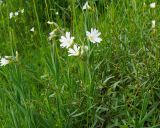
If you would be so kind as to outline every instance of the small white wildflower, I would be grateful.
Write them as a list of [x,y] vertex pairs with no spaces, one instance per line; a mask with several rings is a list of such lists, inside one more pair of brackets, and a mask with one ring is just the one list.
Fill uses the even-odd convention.
[[156,7],[156,3],[154,2],[150,4],[150,8],[155,8]]
[[17,12],[14,13],[16,17],[17,16],[19,15],[19,14],[18,10]]
[[33,27],[29,30],[32,32],[34,32],[34,27]]
[[84,5],[82,9],[84,10],[91,9],[91,8],[88,3],[88,0]]
[[23,9],[19,11],[22,13],[24,13],[24,9]]
[[0,66],[4,66],[10,63],[10,60],[6,59],[8,58],[2,57],[0,61]]
[[102,33],[97,30],[92,28],[91,28],[91,32],[87,31],[86,30],[86,34],[89,40],[93,43],[99,43],[103,40],[99,37],[101,34]]
[[152,28],[155,28],[156,22],[155,20],[152,20]]
[[4,66],[12,62],[18,62],[18,52],[16,50],[16,56],[5,56],[1,58],[0,56],[1,59],[0,60],[0,66]]
[[47,24],[52,25],[54,24],[54,22],[48,21]]
[[76,44],[74,44],[73,48],[69,48],[68,53],[70,54],[67,56],[79,56],[80,51],[80,47]]
[[55,37],[55,33],[57,30],[58,29],[54,29],[53,31],[49,33],[49,35],[48,39],[51,40],[52,40],[53,37]]
[[59,15],[59,12],[54,13],[57,15]]
[[61,36],[61,39],[59,41],[61,42],[60,46],[63,48],[69,48],[72,44],[74,40],[74,37],[71,37],[70,32],[66,32],[66,38],[65,36]]
[[9,15],[9,16],[11,20],[14,15],[13,11],[12,13],[11,11]]

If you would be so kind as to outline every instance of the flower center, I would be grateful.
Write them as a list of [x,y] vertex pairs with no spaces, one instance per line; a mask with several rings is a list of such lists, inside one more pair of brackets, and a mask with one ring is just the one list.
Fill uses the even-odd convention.
[[89,35],[89,39],[92,40],[95,38],[91,35],[90,37]]

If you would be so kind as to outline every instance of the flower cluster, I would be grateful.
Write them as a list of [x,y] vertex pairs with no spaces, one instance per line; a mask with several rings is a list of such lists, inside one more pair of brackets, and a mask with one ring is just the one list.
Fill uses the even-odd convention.
[[[58,40],[62,43],[59,45],[63,48],[69,49],[68,50],[68,54],[69,52],[68,56],[79,56],[84,54],[84,52],[88,50],[88,46],[80,46],[76,43],[74,43],[74,41],[75,37],[72,37],[70,32],[66,32],[65,36],[60,36],[62,37]],[[101,34],[97,29],[95,29],[91,28],[91,32],[87,31],[86,30],[86,35],[90,42],[94,43],[92,44],[99,43],[103,40],[99,37]]]
[[23,14],[24,13],[24,9],[20,10],[19,10],[15,12],[10,12],[9,17],[11,19],[14,17],[18,16],[20,12],[21,13]]

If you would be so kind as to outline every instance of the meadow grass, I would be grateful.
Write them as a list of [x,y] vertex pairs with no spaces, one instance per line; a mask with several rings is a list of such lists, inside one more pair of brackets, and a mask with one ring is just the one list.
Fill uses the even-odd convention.
[[[0,56],[10,55],[15,56],[18,50],[18,58],[13,62],[5,66],[0,66],[0,128],[160,128],[160,77],[160,40],[159,33],[160,5],[159,1],[145,0],[89,0],[90,9],[86,10],[82,10],[83,5],[85,4],[85,0],[4,0],[0,5]],[[67,49],[61,48],[59,38],[68,31],[75,37],[75,42],[80,45],[87,45],[89,49],[84,56],[68,56]],[[101,33],[102,42],[95,44],[91,43],[86,37],[86,31],[90,31],[91,28],[97,28]],[[10,12],[14,12],[24,9],[24,13],[19,13],[19,15],[11,18],[9,16]],[[56,29],[55,37],[51,40],[48,39],[49,33]],[[156,8],[150,8],[151,2],[156,2]],[[155,28],[152,27],[152,20],[155,20]],[[54,21],[52,25],[47,24],[47,21]],[[34,31],[29,30],[34,27]]]

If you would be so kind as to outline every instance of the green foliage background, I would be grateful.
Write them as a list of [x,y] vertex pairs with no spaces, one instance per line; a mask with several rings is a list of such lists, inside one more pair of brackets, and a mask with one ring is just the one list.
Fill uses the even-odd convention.
[[[152,0],[90,0],[89,3],[92,9],[87,11],[81,9],[85,2],[84,0],[5,0],[0,6],[0,55],[14,55],[17,50],[19,54],[19,61],[0,68],[0,128],[9,128],[13,127],[18,128],[81,128],[85,127],[96,128],[141,128],[145,127],[152,128],[156,128],[160,127],[160,113],[159,109],[160,97],[160,78],[160,40],[159,33],[160,5],[159,1],[155,1],[157,6],[153,10],[149,6]],[[102,34],[101,36],[103,40],[99,45],[95,46],[93,52],[87,61],[78,57],[68,57],[66,50],[60,48],[59,43],[59,39],[62,33],[58,33],[53,42],[48,41],[48,33],[55,29],[54,25],[49,26],[46,21],[54,21],[58,26],[66,31],[70,31],[76,38],[76,42],[80,44],[89,44],[84,33],[92,27],[97,28]],[[9,19],[9,13],[24,8],[24,13],[15,18]],[[151,20],[156,20],[156,27],[154,31],[151,27]],[[35,27],[35,32],[30,32],[31,27]],[[59,11],[59,15],[54,14]]]

